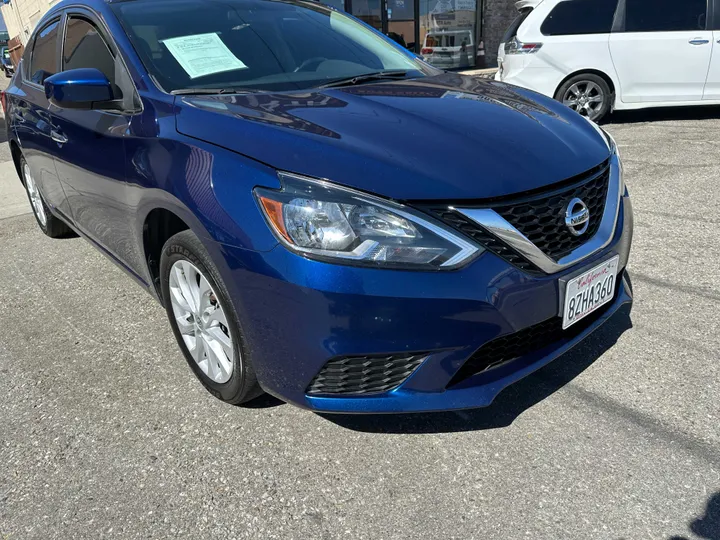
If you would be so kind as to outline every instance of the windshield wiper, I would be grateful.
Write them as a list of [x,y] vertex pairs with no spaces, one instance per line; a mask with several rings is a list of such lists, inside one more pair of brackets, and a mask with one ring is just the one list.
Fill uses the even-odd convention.
[[361,82],[364,82],[376,80],[395,80],[403,78],[410,72],[407,70],[399,70],[395,71],[382,71],[359,75],[330,82],[326,84],[319,86],[319,88],[329,88],[355,85]]
[[232,94],[251,93],[256,92],[255,90],[240,88],[183,88],[174,90],[170,92],[173,95],[203,95]]

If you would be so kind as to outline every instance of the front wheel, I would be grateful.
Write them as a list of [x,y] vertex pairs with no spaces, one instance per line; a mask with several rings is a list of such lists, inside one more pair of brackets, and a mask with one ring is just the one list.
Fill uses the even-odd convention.
[[170,323],[178,343],[190,367],[207,390],[220,400],[233,404],[241,404],[254,398],[262,393],[257,381],[243,338],[238,318],[227,290],[215,266],[198,238],[189,230],[171,237],[164,246],[160,265],[162,294]]
[[25,159],[20,157],[20,167],[23,180],[33,213],[39,226],[43,233],[52,238],[59,238],[74,235],[74,231],[60,219],[52,214],[43,197]]
[[570,108],[593,121],[598,122],[607,115],[611,108],[613,95],[608,83],[600,76],[588,73],[573,77],[564,83],[557,91],[555,98]]

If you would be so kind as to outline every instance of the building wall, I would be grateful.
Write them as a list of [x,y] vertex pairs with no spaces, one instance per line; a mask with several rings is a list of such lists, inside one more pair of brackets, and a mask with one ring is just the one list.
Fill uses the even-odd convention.
[[514,6],[516,0],[484,0],[485,4],[484,9],[484,31],[486,55],[488,67],[493,67],[497,65],[497,52],[503,35],[518,13]]
[[8,29],[9,34],[11,38],[16,37],[25,45],[32,33],[37,23],[47,10],[59,0],[10,0],[10,3],[2,5],[0,9]]

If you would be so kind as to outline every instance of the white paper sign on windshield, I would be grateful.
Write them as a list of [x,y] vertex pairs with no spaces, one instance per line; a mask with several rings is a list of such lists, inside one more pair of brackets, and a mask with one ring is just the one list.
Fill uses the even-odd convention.
[[245,64],[234,55],[223,42],[216,32],[203,34],[178,37],[162,40],[165,45],[181,66],[192,79],[221,72],[248,68]]

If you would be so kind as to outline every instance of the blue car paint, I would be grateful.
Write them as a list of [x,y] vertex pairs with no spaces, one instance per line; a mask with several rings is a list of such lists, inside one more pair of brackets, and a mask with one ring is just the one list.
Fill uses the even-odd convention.
[[[135,115],[50,108],[43,89],[16,78],[8,91],[8,138],[22,150],[51,208],[158,298],[143,245],[144,221],[156,208],[171,211],[184,221],[205,245],[231,294],[262,388],[299,406],[330,412],[391,412],[452,409],[488,405],[501,389],[552,360],[585,337],[631,298],[627,282],[603,317],[577,337],[445,390],[445,385],[466,359],[486,341],[558,315],[558,278],[619,253],[623,269],[629,254],[632,220],[629,198],[623,196],[617,233],[609,246],[560,275],[533,278],[488,251],[460,270],[448,272],[406,272],[338,265],[306,259],[277,244],[251,193],[255,186],[279,188],[278,169],[322,178],[401,201],[466,200],[485,199],[543,187],[585,171],[608,159],[610,153],[603,137],[584,120],[559,103],[525,90],[450,73],[428,78],[313,91],[257,95],[254,102],[243,95],[175,97],[160,91],[149,77],[115,17],[103,1],[87,0],[85,8],[112,38],[137,88],[141,106]],[[333,398],[305,396],[304,390],[326,360],[344,354],[394,353],[409,351],[432,352],[421,368],[398,389],[379,396]],[[67,0],[53,7],[42,21],[47,21],[75,5]],[[51,125],[61,129],[71,142],[62,146],[50,138]]]
[[[347,266],[342,267],[298,257],[280,246],[264,255],[226,247],[225,258],[232,270],[230,281],[242,289],[238,299],[244,303],[242,312],[250,315],[241,320],[246,338],[253,345],[258,374],[266,390],[300,406],[334,412],[379,412],[437,410],[488,405],[500,390],[557,357],[569,348],[568,343],[557,343],[554,348],[524,360],[527,365],[510,364],[445,391],[445,386],[470,355],[488,341],[557,316],[560,312],[558,276],[531,278],[488,251],[465,268],[454,272],[395,272]],[[304,390],[328,358],[377,353],[438,351],[399,390],[377,397],[326,398],[305,396]],[[630,198],[624,196],[617,231],[608,247],[562,275],[574,274],[581,268],[590,268],[614,254],[620,254],[620,269],[627,265],[633,225]],[[604,315],[609,316],[631,300],[631,290],[623,282],[620,295]],[[605,317],[571,342],[576,343],[600,326]],[[498,372],[505,375],[496,380]]]
[[83,104],[82,108],[90,109],[93,103],[109,101],[113,99],[113,93],[110,83],[102,72],[96,69],[81,68],[62,72],[52,75],[45,80],[45,97],[55,105],[62,107],[69,106],[64,102],[79,103]]
[[[256,95],[184,97],[178,100],[177,131],[244,154],[285,171],[298,172],[400,200],[443,199],[450,200],[492,198],[542,187],[587,171],[608,157],[607,144],[591,126],[561,104],[539,94],[495,82],[448,73],[431,78],[308,92]],[[293,148],[280,153],[279,148]]]

